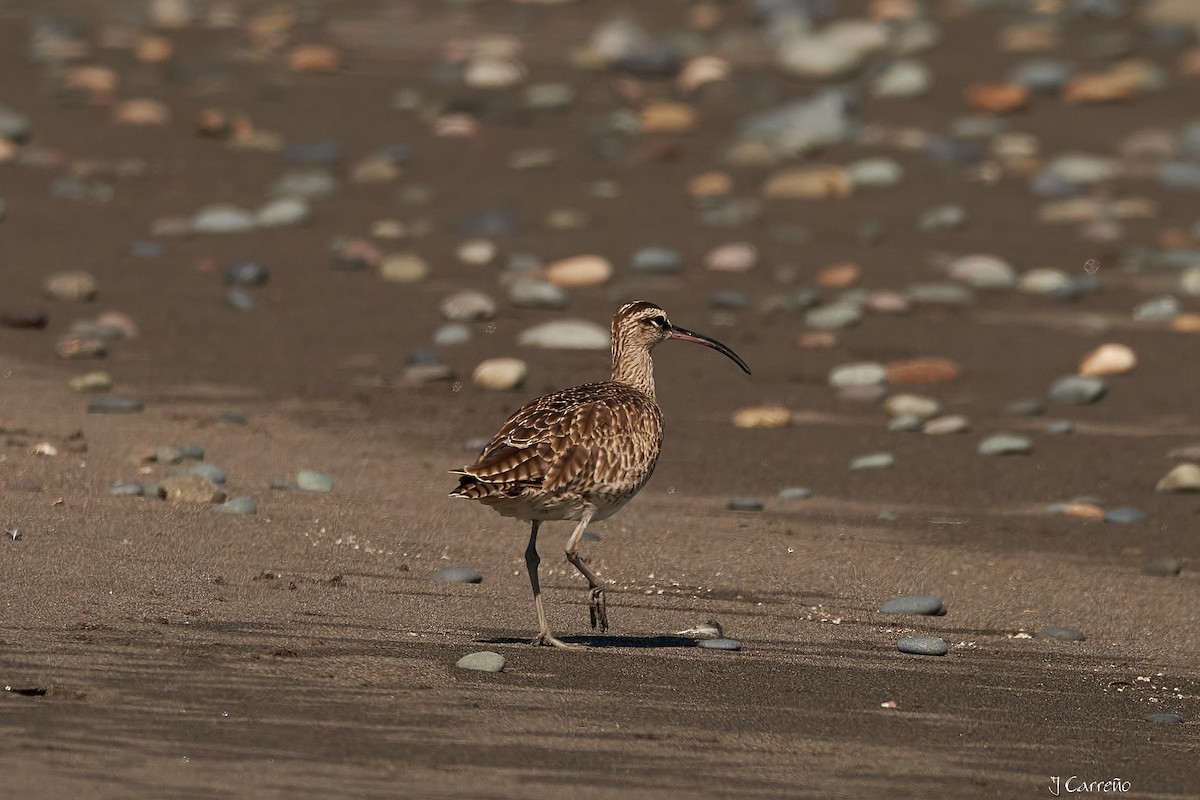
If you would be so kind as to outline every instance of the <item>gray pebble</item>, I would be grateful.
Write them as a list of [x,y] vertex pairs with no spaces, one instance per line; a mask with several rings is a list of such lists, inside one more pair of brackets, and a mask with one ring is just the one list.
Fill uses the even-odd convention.
[[286,147],[280,152],[280,158],[284,163],[299,164],[329,164],[342,160],[342,148],[336,141],[328,140],[319,141],[293,144]]
[[515,306],[522,308],[553,310],[561,310],[566,308],[568,304],[568,297],[565,290],[547,281],[523,278],[515,281],[508,289],[508,299]]
[[907,413],[903,413],[896,416],[889,421],[888,430],[894,432],[913,432],[920,431],[924,425],[924,420],[915,414]]
[[232,233],[253,230],[256,224],[254,214],[238,207],[227,205],[211,205],[203,208],[197,212],[191,221],[191,229],[198,233]]
[[962,206],[951,203],[947,203],[931,207],[922,213],[917,221],[917,228],[924,232],[930,232],[944,230],[959,229],[965,227],[968,218],[966,210]]
[[867,469],[879,469],[892,467],[895,463],[895,457],[890,453],[875,453],[861,456],[853,460],[850,465],[850,469],[854,470]]
[[270,195],[274,197],[291,197],[316,198],[331,195],[336,191],[337,181],[330,173],[319,169],[288,172],[272,184],[269,191]]
[[1031,452],[1033,447],[1032,443],[1028,437],[1011,434],[1001,433],[987,437],[980,442],[977,448],[978,454],[990,456],[995,455],[1026,454]]
[[144,410],[144,403],[139,399],[128,397],[106,395],[93,398],[88,404],[87,409],[88,413],[137,413]]
[[258,309],[258,302],[252,294],[240,287],[235,286],[229,288],[226,292],[226,300],[229,306],[239,311],[250,312]]
[[1145,721],[1155,723],[1178,724],[1184,722],[1184,718],[1180,715],[1173,713],[1160,712],[1147,715],[1144,717]]
[[1018,400],[1008,404],[1005,408],[1005,413],[1010,415],[1019,416],[1039,416],[1044,414],[1046,407],[1043,400],[1035,398]]
[[794,486],[781,489],[778,495],[779,499],[784,500],[805,500],[811,498],[812,494],[812,489],[805,487]]
[[739,640],[728,638],[716,638],[714,639],[707,639],[698,641],[697,646],[702,648],[731,651],[738,651],[742,648],[742,644]]
[[142,496],[144,493],[144,488],[142,484],[135,482],[124,482],[115,485],[109,488],[106,493],[112,496]]
[[1034,92],[1051,94],[1056,93],[1073,76],[1071,66],[1057,59],[1043,58],[1034,58],[1020,62],[1009,71],[1009,80],[1025,86]]
[[806,314],[805,321],[808,326],[820,330],[833,330],[849,328],[858,324],[862,319],[862,311],[859,306],[849,303],[834,303],[809,310]]
[[930,282],[911,284],[907,290],[907,297],[913,303],[917,303],[941,305],[968,305],[975,302],[975,293],[968,287],[959,284]]
[[928,595],[914,595],[894,598],[882,605],[879,609],[881,613],[922,615],[929,616],[941,616],[945,614],[946,610],[942,600],[936,596]]
[[1043,431],[1048,434],[1059,435],[1070,434],[1074,432],[1075,428],[1074,423],[1069,420],[1056,420],[1048,423]]
[[515,235],[518,230],[517,222],[511,211],[503,208],[490,208],[467,216],[459,225],[459,232],[465,236],[479,236],[486,237]]
[[270,478],[268,485],[269,489],[277,491],[290,491],[298,488],[295,483],[291,478],[283,477]]
[[482,582],[483,578],[482,574],[478,572],[467,568],[457,567],[444,567],[436,570],[430,575],[430,581],[441,582],[478,584]]
[[943,656],[948,653],[949,646],[943,639],[933,636],[911,636],[900,639],[897,643],[897,647],[901,652],[920,655]]
[[246,261],[240,261],[228,265],[225,271],[224,278],[225,283],[230,285],[259,286],[266,284],[269,278],[269,272],[266,267],[256,262]]
[[472,340],[473,335],[469,327],[460,323],[448,323],[438,328],[433,335],[433,345],[438,346],[456,346],[468,343]]
[[334,484],[334,480],[332,476],[326,473],[308,469],[304,469],[297,472],[295,480],[297,488],[308,491],[328,492],[332,490]]
[[[132,243],[129,249],[129,255],[133,257],[142,258],[159,258],[163,256],[165,249],[161,243],[152,241],[139,240]],[[0,201],[0,217],[2,217],[2,201]]]
[[1100,378],[1074,375],[1069,375],[1056,380],[1049,389],[1049,396],[1054,402],[1079,405],[1094,403],[1103,397],[1109,388],[1107,382]]
[[308,201],[299,197],[282,197],[265,203],[258,211],[255,218],[258,226],[264,228],[293,226],[300,225],[312,218],[312,208]]
[[1143,568],[1142,572],[1147,575],[1162,577],[1173,577],[1179,575],[1182,569],[1182,562],[1178,559],[1168,557],[1166,558],[1160,558],[1152,561]]
[[1085,641],[1086,637],[1084,633],[1077,629],[1062,626],[1052,625],[1044,627],[1035,634],[1035,639],[1047,639],[1067,641]]
[[1132,524],[1145,522],[1148,518],[1146,514],[1137,508],[1131,507],[1117,507],[1109,510],[1104,514],[1103,521],[1108,523],[1123,524]]
[[257,506],[255,502],[252,498],[245,496],[235,496],[225,502],[212,506],[212,511],[220,513],[237,514],[257,514]]
[[1157,174],[1159,183],[1170,189],[1200,190],[1200,164],[1184,161],[1170,161],[1160,165]]
[[225,484],[227,480],[227,475],[225,471],[217,465],[209,463],[199,463],[197,464],[177,467],[170,470],[168,474],[172,476],[198,475],[207,479],[213,483],[219,485]]
[[465,655],[456,662],[457,668],[496,673],[503,671],[506,662],[504,656],[491,651],[481,651]]
[[1180,303],[1175,297],[1167,295],[1150,299],[1136,306],[1132,313],[1133,319],[1137,321],[1156,322],[1168,322],[1180,313]]
[[205,450],[202,446],[191,444],[182,445],[178,448],[179,454],[181,459],[199,460],[203,460],[205,455]]
[[762,511],[764,507],[763,503],[759,500],[755,498],[745,497],[736,497],[729,500],[727,504],[728,509],[734,511],[748,511],[753,512]]
[[680,272],[683,268],[683,258],[677,251],[660,247],[648,247],[637,250],[631,257],[631,267],[634,271],[654,273],[673,273]]
[[30,136],[32,129],[30,118],[26,115],[18,112],[7,106],[0,104],[0,138],[18,142],[24,141]]

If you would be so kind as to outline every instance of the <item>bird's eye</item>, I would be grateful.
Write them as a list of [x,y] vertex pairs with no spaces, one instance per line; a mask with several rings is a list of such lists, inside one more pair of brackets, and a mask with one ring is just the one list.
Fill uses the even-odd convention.
[[661,316],[650,317],[647,321],[657,327],[666,329],[668,323],[665,317],[660,315]]

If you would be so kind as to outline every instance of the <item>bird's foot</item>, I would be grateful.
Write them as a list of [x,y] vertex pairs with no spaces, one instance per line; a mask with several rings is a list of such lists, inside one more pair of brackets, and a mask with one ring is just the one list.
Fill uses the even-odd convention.
[[599,627],[602,632],[609,630],[606,609],[606,600],[604,588],[600,586],[596,586],[591,589],[589,593],[589,608],[592,629]]
[[583,645],[572,643],[567,643],[562,641],[555,637],[547,631],[539,633],[530,643],[535,646],[551,646],[563,649],[582,649]]

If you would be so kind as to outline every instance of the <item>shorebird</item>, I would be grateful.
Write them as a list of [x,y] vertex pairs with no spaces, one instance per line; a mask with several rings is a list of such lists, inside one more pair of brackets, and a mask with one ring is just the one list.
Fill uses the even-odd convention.
[[588,524],[608,518],[626,504],[650,480],[663,442],[663,419],[656,401],[651,350],[663,341],[674,339],[702,344],[724,354],[750,375],[750,369],[734,351],[716,340],[672,324],[661,307],[643,300],[624,304],[612,316],[612,379],[578,386],[539,397],[515,412],[485,447],[474,464],[450,472],[459,476],[459,485],[449,496],[477,500],[504,515],[532,523],[525,557],[540,629],[532,644],[573,648],[552,635],[543,604],[538,574],[537,534],[542,521],[561,520],[578,522],[565,545],[566,558],[589,583],[589,609],[592,628],[608,629],[604,588],[577,552]]

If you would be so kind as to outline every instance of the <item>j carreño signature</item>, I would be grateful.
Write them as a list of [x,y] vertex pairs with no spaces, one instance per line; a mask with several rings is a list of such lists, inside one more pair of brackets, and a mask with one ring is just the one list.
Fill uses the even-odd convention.
[[1057,798],[1063,793],[1072,794],[1082,793],[1095,794],[1115,794],[1126,793],[1131,790],[1131,783],[1118,777],[1104,780],[1086,780],[1074,775],[1064,778],[1057,776],[1050,776],[1050,793]]

